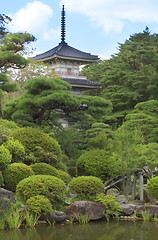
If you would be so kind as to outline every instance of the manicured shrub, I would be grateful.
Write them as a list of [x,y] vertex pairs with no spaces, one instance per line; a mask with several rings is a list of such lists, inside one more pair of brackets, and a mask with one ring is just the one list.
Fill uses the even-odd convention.
[[96,201],[100,202],[106,207],[106,211],[105,216],[108,221],[110,217],[118,217],[120,212],[121,212],[122,209],[120,203],[116,202],[116,200],[115,196],[110,195],[106,195],[102,193],[100,194],[98,194],[96,198]]
[[11,163],[12,157],[12,156],[7,148],[4,147],[6,146],[1,145],[0,148],[0,170],[4,170],[7,166],[7,165]]
[[25,148],[26,154],[33,154],[34,158],[34,162],[35,160],[38,162],[45,162],[49,164],[53,165],[60,161],[61,157],[61,150],[59,145],[57,141],[51,137],[46,133],[45,133],[41,130],[36,128],[26,127],[18,129],[12,132],[11,136],[15,139],[19,140],[19,142],[21,142]]
[[52,210],[52,206],[50,200],[44,196],[40,195],[38,195],[33,197],[32,197],[27,200],[26,203],[27,204],[29,205],[29,210],[35,214],[39,215],[44,214],[50,213],[54,210]]
[[38,195],[42,195],[49,199],[50,200],[52,204],[59,203],[57,202],[62,201],[65,196],[65,192],[66,188],[65,183],[60,179],[56,177],[48,175],[35,175],[24,179],[17,185],[16,192],[17,196],[23,201],[25,202],[26,201],[31,197],[37,196]]
[[77,194],[77,197],[84,199],[88,199],[90,197],[94,197],[99,193],[103,193],[104,191],[104,185],[100,179],[96,177],[90,176],[82,176],[75,178],[70,182],[68,186],[69,186],[69,192],[76,194]]
[[51,175],[57,177],[59,177],[58,170],[52,166],[46,163],[34,163],[36,164],[32,164],[31,167],[33,170],[36,176],[37,175]]
[[96,149],[94,150],[92,150],[88,151],[81,155],[77,161],[76,165],[77,167],[77,175],[79,176],[84,175],[88,176],[87,175],[95,176],[100,178],[104,181],[110,178],[114,175],[114,176],[120,173],[120,168],[119,161],[117,161],[117,159],[108,152],[104,150]]
[[60,170],[58,170],[58,174],[59,176],[58,177],[63,180],[66,184],[67,185],[71,180],[70,176],[67,172]]
[[158,176],[156,177],[152,177],[149,181],[147,188],[150,194],[157,199],[158,199]]
[[34,175],[34,173],[31,167],[26,165],[27,164],[21,163],[11,163],[4,172],[4,176],[5,188],[9,190],[14,192],[16,191],[16,187],[19,182],[23,179],[28,177],[32,175]]
[[25,154],[25,149],[23,145],[17,140],[15,140],[11,139],[7,141],[4,145],[9,151],[12,155],[12,162],[22,162],[24,160]]

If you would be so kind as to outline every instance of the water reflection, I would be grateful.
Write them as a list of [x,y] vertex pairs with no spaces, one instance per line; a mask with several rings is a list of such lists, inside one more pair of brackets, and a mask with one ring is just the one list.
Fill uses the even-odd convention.
[[144,222],[129,222],[121,221],[119,222],[109,222],[111,223],[99,222],[95,223],[93,222],[85,225],[77,224],[65,225],[45,226],[39,226],[35,228],[22,229],[18,230],[0,231],[0,240],[151,240],[158,240],[158,223]]

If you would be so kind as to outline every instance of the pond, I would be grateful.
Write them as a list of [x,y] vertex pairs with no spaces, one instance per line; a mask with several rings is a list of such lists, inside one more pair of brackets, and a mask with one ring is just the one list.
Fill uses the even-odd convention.
[[0,240],[158,240],[158,222],[139,221],[135,222],[129,221],[120,221],[118,222],[91,222],[85,225],[76,223],[74,224],[64,224],[52,226],[39,226],[35,228],[22,229],[18,230],[12,230],[0,231]]

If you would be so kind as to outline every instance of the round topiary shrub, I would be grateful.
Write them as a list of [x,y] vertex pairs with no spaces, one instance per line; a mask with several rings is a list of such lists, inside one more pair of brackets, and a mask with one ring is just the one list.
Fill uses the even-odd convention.
[[35,214],[39,215],[44,214],[50,213],[54,210],[52,210],[52,206],[50,200],[44,196],[40,195],[38,195],[33,197],[32,197],[27,200],[26,203],[27,204],[29,205],[29,210]]
[[16,194],[20,199],[20,200],[25,202],[26,201],[30,198],[38,195],[42,195],[49,199],[50,200],[52,204],[58,203],[58,202],[62,201],[65,196],[65,192],[66,188],[65,183],[60,179],[56,177],[48,175],[35,175],[24,179],[20,182],[18,184],[16,190]]
[[24,160],[25,154],[25,149],[23,145],[17,140],[15,140],[11,139],[7,141],[4,145],[9,151],[12,155],[12,162],[22,162]]
[[58,172],[58,170],[52,166],[46,163],[34,163],[36,164],[32,164],[31,167],[33,170],[36,176],[37,175],[51,175],[57,177],[59,177],[60,179]]
[[9,190],[14,192],[16,191],[16,187],[19,182],[25,178],[30,177],[28,176],[34,175],[34,173],[31,167],[26,165],[27,164],[21,163],[11,163],[4,172],[4,176],[5,188]]
[[90,199],[88,198],[96,196],[96,194],[105,192],[104,191],[104,185],[100,179],[96,177],[90,176],[82,176],[75,178],[70,182],[68,186],[69,186],[69,192],[76,194],[77,194],[77,197],[83,199]]
[[0,148],[0,169],[3,170],[8,166],[9,163],[10,165],[12,158],[12,156],[7,148],[4,147],[6,146],[1,145]]
[[51,137],[46,133],[45,133],[41,130],[36,128],[26,127],[18,129],[17,129],[12,132],[11,137],[12,137],[22,143],[25,148],[26,154],[33,154],[34,158],[35,157],[34,161],[41,162],[45,162],[52,165],[56,164],[61,158],[61,151],[60,147],[58,143],[55,139]]
[[67,185],[71,180],[70,175],[66,172],[62,170],[58,170],[58,174],[59,176],[58,177],[63,180],[66,184]]
[[147,184],[147,188],[150,194],[157,199],[158,199],[158,176],[156,177],[152,177],[149,181],[148,186]]
[[88,151],[81,155],[77,161],[76,165],[77,167],[77,174],[78,176],[87,175],[95,176],[100,178],[104,181],[120,173],[120,164],[118,160],[113,156],[109,154],[110,153],[104,150],[96,149],[94,150],[92,150]]
[[7,138],[8,140],[10,134],[12,131],[13,130],[17,128],[18,128],[18,127],[15,122],[6,120],[4,119],[0,119],[0,145],[7,141]]

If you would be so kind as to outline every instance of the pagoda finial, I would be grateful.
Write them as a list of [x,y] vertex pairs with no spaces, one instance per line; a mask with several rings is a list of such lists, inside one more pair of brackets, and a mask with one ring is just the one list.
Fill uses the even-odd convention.
[[65,26],[65,14],[64,5],[62,6],[61,17],[61,41],[64,42],[65,42],[65,37],[66,33]]

